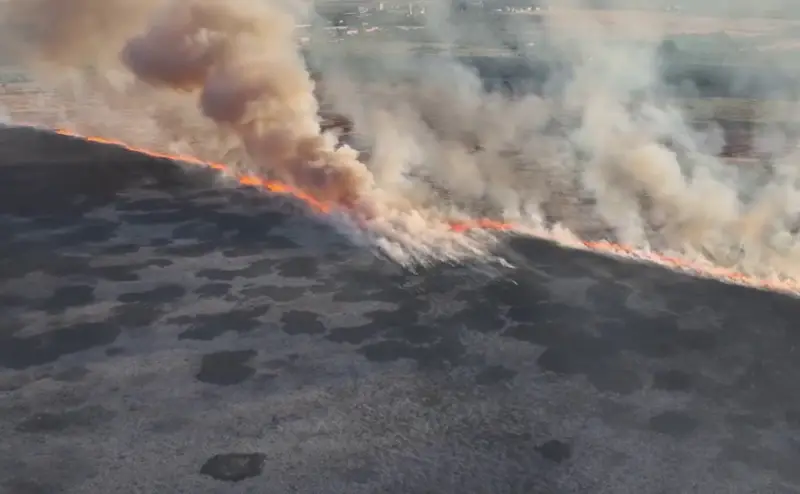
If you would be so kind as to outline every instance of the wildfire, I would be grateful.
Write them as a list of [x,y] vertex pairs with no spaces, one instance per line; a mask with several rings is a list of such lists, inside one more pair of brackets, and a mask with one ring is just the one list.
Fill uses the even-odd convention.
[[[611,256],[650,262],[673,269],[734,284],[795,295],[800,294],[800,283],[794,280],[778,279],[766,280],[724,268],[701,265],[682,259],[657,253],[643,251],[624,245],[606,241],[581,241],[582,247],[595,252]],[[319,200],[306,192],[285,183],[248,174],[235,174],[227,165],[204,161],[189,155],[161,153],[129,145],[118,140],[92,136],[84,136],[65,130],[54,130],[57,134],[101,144],[111,145],[149,156],[208,167],[232,176],[242,185],[263,189],[275,194],[288,195],[302,202],[315,212],[326,214],[338,209],[347,209],[341,205]],[[486,218],[467,221],[450,221],[446,223],[453,232],[464,233],[475,230],[510,231],[525,231],[516,225]]]

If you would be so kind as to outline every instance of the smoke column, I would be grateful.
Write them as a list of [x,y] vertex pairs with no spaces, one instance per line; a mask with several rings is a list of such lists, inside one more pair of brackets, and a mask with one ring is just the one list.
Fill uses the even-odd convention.
[[255,164],[312,193],[315,197],[351,206],[356,204],[371,185],[369,172],[357,158],[357,153],[346,145],[336,148],[336,137],[323,135],[319,123],[319,110],[312,82],[296,47],[293,18],[268,5],[216,0],[201,0],[189,2],[170,2],[151,22],[146,32],[129,40],[123,49],[122,58],[127,67],[142,80],[155,84],[162,84],[178,90],[198,91],[202,113],[221,126],[231,129],[239,136]]
[[[552,74],[538,91],[487,92],[480,77],[449,48],[434,56],[419,55],[409,46],[395,43],[385,52],[372,53],[368,67],[355,55],[370,48],[370,42],[331,43],[319,28],[322,24],[302,1],[191,0],[115,1],[18,0],[9,2],[5,18],[26,26],[23,33],[13,33],[16,55],[49,81],[68,67],[76,71],[81,94],[100,94],[111,109],[161,108],[172,120],[141,110],[141,119],[153,119],[179,136],[212,146],[198,154],[239,152],[249,166],[303,188],[318,197],[368,211],[378,232],[391,234],[398,248],[427,252],[444,238],[434,219],[440,216],[486,214],[514,220],[536,229],[568,232],[566,237],[603,238],[725,265],[758,275],[800,277],[800,248],[795,227],[800,215],[800,179],[793,155],[783,157],[762,174],[743,171],[718,159],[719,137],[714,128],[701,134],[692,127],[660,76],[659,42],[670,32],[669,16],[624,10],[610,26],[605,12],[587,12],[585,1],[554,1],[539,25],[517,16],[498,26],[453,15],[449,0],[429,0],[425,37],[446,47],[473,43],[511,53],[522,67],[546,59]],[[357,135],[351,138],[352,147],[320,129],[318,97],[354,122]],[[702,2],[708,14],[758,17],[765,10],[788,9],[789,3],[776,0],[761,7],[742,1]],[[306,56],[300,54],[294,29],[299,20],[313,24]],[[325,83],[317,91],[305,64],[308,58]],[[609,8],[641,7],[633,0],[605,1]],[[650,1],[646,6],[654,11],[662,5]],[[91,63],[90,74],[79,68]]]

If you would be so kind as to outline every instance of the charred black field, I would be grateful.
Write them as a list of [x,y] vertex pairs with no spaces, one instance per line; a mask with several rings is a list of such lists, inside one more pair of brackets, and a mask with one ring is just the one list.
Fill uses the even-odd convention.
[[505,247],[518,260],[519,268],[493,276],[474,273],[469,267],[441,266],[413,274],[353,246],[318,219],[259,191],[216,185],[212,176],[171,163],[29,130],[4,130],[0,170],[0,321],[0,417],[5,439],[0,447],[0,479],[5,492],[129,492],[129,486],[174,492],[300,492],[609,492],[793,492],[800,484],[795,467],[800,407],[793,391],[800,372],[796,357],[798,304],[794,298],[690,278],[655,268],[562,249],[533,239],[509,238]]

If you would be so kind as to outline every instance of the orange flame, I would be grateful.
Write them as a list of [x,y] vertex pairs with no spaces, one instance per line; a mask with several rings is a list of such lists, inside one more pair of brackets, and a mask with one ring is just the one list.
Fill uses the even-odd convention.
[[[699,276],[716,279],[726,282],[766,290],[781,292],[796,295],[800,294],[800,283],[792,279],[770,280],[758,278],[739,272],[723,268],[699,265],[686,260],[661,254],[642,251],[629,246],[606,241],[581,241],[584,247],[595,252],[616,257],[621,257],[646,261],[681,271],[687,271]],[[56,134],[85,140],[91,142],[116,146],[131,151],[153,157],[209,167],[215,170],[230,174],[242,185],[255,187],[277,194],[288,195],[303,202],[314,211],[320,213],[329,213],[338,209],[347,209],[343,206],[320,200],[302,190],[282,182],[264,179],[255,175],[243,174],[235,175],[230,168],[223,164],[204,161],[189,155],[161,153],[129,145],[119,140],[90,136],[84,136],[65,130],[55,130]],[[448,226],[453,232],[464,233],[475,230],[509,231],[520,230],[516,225],[486,218],[467,221],[448,221]]]

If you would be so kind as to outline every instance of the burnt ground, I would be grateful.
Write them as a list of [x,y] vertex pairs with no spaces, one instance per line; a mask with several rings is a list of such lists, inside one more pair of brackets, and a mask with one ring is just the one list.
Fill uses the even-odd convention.
[[2,134],[0,182],[0,493],[109,493],[565,493],[800,493],[800,394],[800,332],[794,325],[800,316],[800,302],[789,297],[727,285],[559,248],[531,239],[509,239],[507,246],[522,264],[499,277],[480,274],[465,266],[441,266],[412,274],[353,245],[291,203],[255,191],[220,185],[206,172],[52,136],[9,130]]

